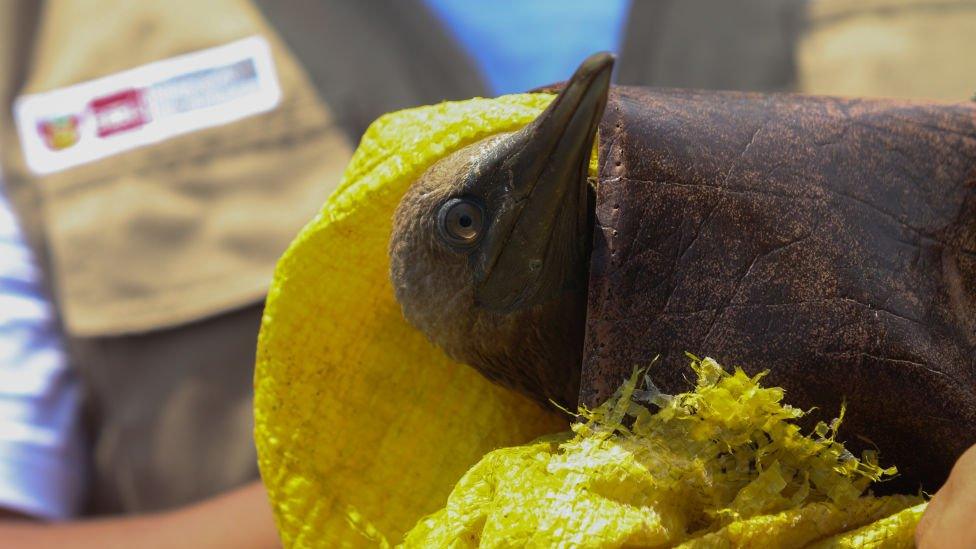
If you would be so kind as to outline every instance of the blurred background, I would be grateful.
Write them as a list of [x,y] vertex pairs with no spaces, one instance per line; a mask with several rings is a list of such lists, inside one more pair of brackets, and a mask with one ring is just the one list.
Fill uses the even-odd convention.
[[258,479],[251,436],[251,376],[261,307],[278,255],[329,195],[367,125],[385,112],[447,100],[521,92],[568,78],[580,61],[595,50],[617,53],[617,84],[969,101],[976,88],[976,1],[926,0],[320,0],[139,0],[0,0],[0,165],[3,175],[0,198],[0,507],[10,514],[51,520],[178,507]]

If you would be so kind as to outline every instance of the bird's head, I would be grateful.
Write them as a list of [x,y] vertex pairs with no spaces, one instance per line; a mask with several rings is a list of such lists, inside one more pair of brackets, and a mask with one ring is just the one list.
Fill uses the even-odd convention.
[[[547,317],[570,314],[581,317],[572,321],[583,323],[580,297],[585,298],[592,225],[592,191],[587,175],[594,139],[606,103],[613,57],[605,52],[586,59],[551,104],[537,119],[518,131],[492,136],[459,150],[435,163],[409,188],[396,211],[390,247],[391,279],[406,318],[456,359],[469,363],[490,377],[506,382],[514,373],[497,371],[515,366],[499,364],[497,347],[525,343],[525,330],[558,331],[567,320]],[[562,367],[579,368],[578,363]]]

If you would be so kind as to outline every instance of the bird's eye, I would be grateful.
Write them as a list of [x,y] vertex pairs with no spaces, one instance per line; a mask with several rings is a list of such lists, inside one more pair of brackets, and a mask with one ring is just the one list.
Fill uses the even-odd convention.
[[476,244],[482,236],[485,218],[484,209],[480,204],[472,200],[463,198],[454,198],[444,203],[440,208],[438,215],[438,224],[441,235],[448,243],[454,246],[470,246]]

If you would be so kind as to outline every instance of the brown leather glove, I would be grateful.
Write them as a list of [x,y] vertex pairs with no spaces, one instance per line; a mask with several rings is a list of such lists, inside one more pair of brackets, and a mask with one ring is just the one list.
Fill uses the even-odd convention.
[[790,405],[820,408],[811,419],[832,419],[846,398],[849,413],[839,435],[856,449],[878,447],[884,464],[896,463],[903,476],[881,487],[915,491],[921,481],[931,491],[942,483],[955,460],[976,438],[976,105],[799,96],[614,88],[600,130],[601,168],[592,259],[581,402],[592,406],[608,397],[636,365],[651,365],[650,376],[665,392],[686,390],[687,351],[755,372],[770,370],[768,383],[785,387]]

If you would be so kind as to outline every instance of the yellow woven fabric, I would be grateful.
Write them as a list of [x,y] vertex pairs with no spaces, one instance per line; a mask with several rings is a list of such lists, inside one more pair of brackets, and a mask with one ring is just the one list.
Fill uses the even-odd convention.
[[[636,374],[614,397],[594,411],[581,411],[582,421],[572,424],[573,432],[491,452],[460,480],[444,508],[421,521],[407,536],[405,547],[682,547],[686,549],[720,547],[909,547],[923,505],[919,497],[862,495],[869,483],[896,471],[879,468],[872,453],[858,460],[833,438],[842,418],[817,426],[812,436],[803,436],[794,422],[803,413],[782,403],[783,390],[759,386],[760,376],[750,377],[740,370],[728,373],[710,359],[692,361],[698,380],[695,391],[671,397],[652,391],[636,392]],[[634,402],[634,395],[660,408],[654,413]]]
[[529,94],[442,104],[399,112],[379,118],[367,131],[338,188],[318,216],[307,225],[280,260],[268,299],[259,340],[255,379],[255,433],[261,470],[286,547],[332,547],[364,544],[364,535],[396,541],[420,518],[441,506],[457,479],[490,449],[529,441],[542,434],[567,429],[568,418],[547,412],[528,400],[488,382],[470,368],[453,363],[403,320],[388,280],[387,248],[394,210],[407,186],[438,158],[491,134],[519,128],[539,114],[553,96],[544,94]]

